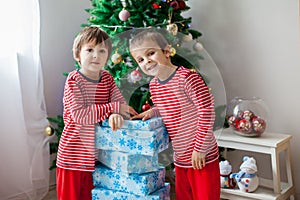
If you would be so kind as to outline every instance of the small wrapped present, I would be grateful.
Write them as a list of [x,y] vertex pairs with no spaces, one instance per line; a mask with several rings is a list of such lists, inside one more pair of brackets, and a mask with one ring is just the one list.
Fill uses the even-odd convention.
[[[142,120],[124,120],[124,123],[122,127],[124,129],[144,130],[155,130],[155,129],[164,125],[162,119],[163,118],[158,117],[156,118],[152,118],[144,121]],[[109,127],[108,119],[106,119],[102,121],[102,125],[100,126]]]
[[129,174],[112,170],[102,165],[97,165],[93,174],[93,183],[95,187],[109,189],[127,193],[145,196],[151,193],[164,186],[165,178],[165,167],[160,167],[157,171],[141,174]]
[[168,148],[169,140],[168,134],[165,127],[163,126],[151,131],[146,131],[130,129],[119,129],[113,132],[110,127],[96,126],[95,129],[95,147],[98,149],[120,151],[125,152],[131,154],[139,154],[153,156],[162,151]]
[[138,174],[145,173],[153,171],[157,171],[159,169],[158,160],[158,156],[150,156],[138,154],[130,154],[122,152],[107,150],[99,150],[99,155],[98,160],[103,164],[113,170],[118,171],[119,171],[130,174],[131,173],[136,173]]
[[169,183],[165,183],[163,187],[152,193],[148,195],[144,196],[143,196],[132,194],[121,192],[115,190],[111,190],[103,188],[94,188],[92,191],[92,200],[170,200],[170,185]]

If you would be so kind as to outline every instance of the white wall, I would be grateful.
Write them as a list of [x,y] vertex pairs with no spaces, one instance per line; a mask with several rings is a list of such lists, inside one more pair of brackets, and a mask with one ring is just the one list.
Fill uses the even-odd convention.
[[[300,158],[298,154],[300,147],[296,141],[300,141],[300,128],[299,124],[300,116],[300,91],[299,93],[300,80],[299,76],[300,72],[299,9],[298,0],[289,0],[287,1],[277,0],[191,0],[187,2],[191,8],[185,15],[192,16],[192,28],[198,29],[203,33],[202,42],[219,68],[224,81],[228,101],[236,96],[258,96],[265,100],[269,107],[270,111],[269,116],[268,131],[289,134],[293,136],[291,144],[293,165],[294,169],[294,177],[298,199],[300,198],[300,174],[296,173],[300,166]],[[270,161],[263,156],[257,154],[258,160],[258,166],[264,166],[263,160]],[[237,152],[232,152],[232,159],[236,158]],[[270,174],[270,171],[260,173],[263,174]],[[239,156],[237,162],[240,164]],[[245,155],[248,152],[241,152]]]
[[81,30],[80,25],[87,22],[87,19],[90,15],[84,10],[91,7],[91,2],[87,0],[40,0],[41,18],[41,53],[42,65],[44,76],[45,90],[45,94],[48,116],[55,116],[62,113],[62,100],[64,83],[66,77],[61,74],[64,72],[68,72],[74,69],[74,62],[72,54],[72,46],[75,35]]
[[[224,80],[228,101],[236,96],[258,96],[265,100],[270,109],[268,131],[284,133],[293,135],[292,144],[292,156],[294,169],[300,169],[300,158],[297,154],[300,148],[295,141],[300,141],[300,128],[298,124],[300,119],[300,93],[298,88],[300,84],[300,69],[298,0],[291,0],[287,1],[277,0],[189,0],[188,5],[192,7],[186,15],[192,16],[192,26],[204,34],[201,40],[219,68]],[[54,116],[62,113],[62,94],[65,77],[60,74],[74,69],[71,48],[74,35],[80,30],[80,26],[90,16],[83,10],[90,7],[90,0],[53,0],[49,1],[41,0],[41,49],[42,65],[44,74],[46,103],[49,116]],[[294,178],[299,199],[300,193],[300,174],[294,172]],[[258,159],[258,165],[262,165],[265,158]]]

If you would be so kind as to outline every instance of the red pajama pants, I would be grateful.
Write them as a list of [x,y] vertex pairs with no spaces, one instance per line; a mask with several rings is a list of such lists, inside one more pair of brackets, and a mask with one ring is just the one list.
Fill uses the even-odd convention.
[[219,161],[217,160],[208,164],[203,168],[199,170],[194,170],[193,168],[189,168],[175,167],[176,178],[175,180],[176,200],[220,200],[220,180]]
[[93,183],[92,176],[92,172],[81,171],[64,169],[57,167],[56,170],[56,180],[57,194],[58,200],[90,200],[92,199],[91,190],[94,188]]

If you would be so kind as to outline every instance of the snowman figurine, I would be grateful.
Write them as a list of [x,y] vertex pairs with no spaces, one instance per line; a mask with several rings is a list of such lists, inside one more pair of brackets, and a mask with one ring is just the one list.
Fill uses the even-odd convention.
[[257,189],[259,184],[259,180],[256,174],[257,170],[256,160],[252,157],[244,156],[243,161],[243,162],[240,167],[240,171],[238,173],[234,173],[230,175],[230,177],[235,179],[237,183],[240,190],[244,192],[253,192]]
[[232,173],[232,167],[228,161],[227,160],[219,162],[220,174],[220,184],[221,188],[231,188],[229,189],[235,188],[236,184],[235,179],[229,177]]

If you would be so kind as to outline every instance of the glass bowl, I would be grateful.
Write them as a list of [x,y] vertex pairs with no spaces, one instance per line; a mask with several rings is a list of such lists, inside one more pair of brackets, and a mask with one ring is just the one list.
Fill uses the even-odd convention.
[[228,106],[227,117],[228,123],[231,129],[237,134],[242,136],[251,137],[257,137],[261,135],[265,130],[267,126],[268,109],[266,104],[261,98],[257,97],[236,97],[231,100]]

